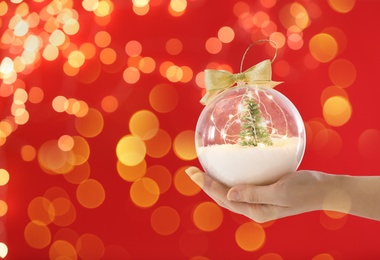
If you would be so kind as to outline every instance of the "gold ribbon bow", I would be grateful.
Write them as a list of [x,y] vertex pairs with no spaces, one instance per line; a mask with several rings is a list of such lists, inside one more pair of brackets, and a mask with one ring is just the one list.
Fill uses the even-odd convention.
[[264,60],[243,72],[235,74],[224,70],[216,70],[206,69],[204,72],[204,77],[206,89],[206,93],[200,102],[204,105],[208,104],[216,95],[225,90],[229,88],[235,84],[241,82],[245,83],[258,84],[263,85],[263,87],[273,88],[283,82],[275,82],[271,80],[271,60]]

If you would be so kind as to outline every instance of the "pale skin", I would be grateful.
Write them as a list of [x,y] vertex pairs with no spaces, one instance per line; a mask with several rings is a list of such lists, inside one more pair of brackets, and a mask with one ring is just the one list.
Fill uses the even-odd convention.
[[335,174],[328,174],[318,171],[303,170],[287,174],[273,184],[267,185],[254,185],[246,184],[233,187],[227,187],[211,178],[211,177],[196,167],[190,167],[185,171],[193,181],[202,188],[204,192],[214,200],[218,205],[236,213],[244,215],[253,220],[260,223],[312,211],[321,210],[327,210],[345,213],[380,221],[380,176],[354,176]]

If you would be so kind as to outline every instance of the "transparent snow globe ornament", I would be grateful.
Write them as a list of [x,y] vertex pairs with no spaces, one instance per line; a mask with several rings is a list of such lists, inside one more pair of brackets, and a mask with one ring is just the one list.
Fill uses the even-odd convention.
[[250,80],[245,80],[250,82],[240,82],[235,86],[228,88],[215,96],[205,107],[201,113],[196,126],[195,137],[195,142],[198,158],[205,172],[214,179],[229,187],[244,184],[252,184],[261,185],[273,183],[285,174],[296,171],[301,162],[305,148],[305,130],[302,118],[295,106],[288,98],[273,88],[271,78],[271,71],[269,71],[269,80]]

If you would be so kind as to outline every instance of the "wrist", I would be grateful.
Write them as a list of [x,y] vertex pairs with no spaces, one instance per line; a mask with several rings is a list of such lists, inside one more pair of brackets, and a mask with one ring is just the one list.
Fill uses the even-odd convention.
[[347,177],[346,175],[342,175],[328,174],[321,173],[321,181],[319,182],[321,193],[321,199],[320,210],[326,210],[335,211],[345,213],[349,213],[351,208],[351,199],[346,188],[345,184]]

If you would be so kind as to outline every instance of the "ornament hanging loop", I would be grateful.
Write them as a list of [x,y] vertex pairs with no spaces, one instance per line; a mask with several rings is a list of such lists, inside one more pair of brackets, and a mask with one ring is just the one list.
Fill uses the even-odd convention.
[[240,68],[240,74],[243,70],[243,63],[247,54],[250,49],[250,48],[259,43],[264,42],[268,42],[273,44],[275,49],[275,53],[271,61],[273,63],[276,58],[278,54],[278,48],[276,42],[272,40],[266,39],[261,39],[263,40],[258,40],[254,42],[250,45],[248,47],[244,53],[241,61]]

